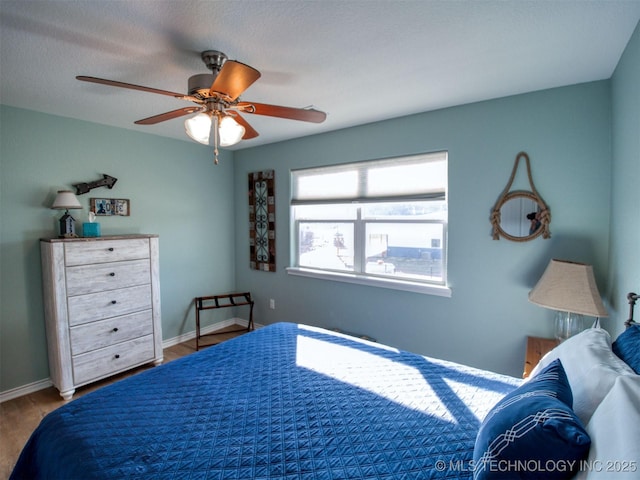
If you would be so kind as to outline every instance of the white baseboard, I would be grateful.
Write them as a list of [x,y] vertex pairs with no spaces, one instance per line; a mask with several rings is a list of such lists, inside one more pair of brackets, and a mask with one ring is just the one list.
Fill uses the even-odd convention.
[[51,387],[53,385],[51,380],[48,378],[46,379],[40,380],[32,383],[11,389],[0,393],[0,403],[25,395],[47,388]]
[[[47,378],[25,385],[1,392],[0,393],[0,403],[20,397],[52,386],[53,384],[50,378]],[[237,318],[232,318],[214,324],[201,329],[203,334],[207,334],[234,325],[248,327],[248,320]],[[194,331],[186,333],[170,339],[164,340],[162,345],[164,349],[195,338],[196,334],[194,329]],[[263,327],[263,325],[255,324],[256,329]]]
[[[244,327],[248,327],[248,320],[234,317],[208,326],[201,329],[201,333],[206,335],[230,326],[236,325]],[[163,349],[194,339],[196,335],[195,330],[163,341]],[[254,328],[258,329],[263,327],[263,325],[254,323]]]

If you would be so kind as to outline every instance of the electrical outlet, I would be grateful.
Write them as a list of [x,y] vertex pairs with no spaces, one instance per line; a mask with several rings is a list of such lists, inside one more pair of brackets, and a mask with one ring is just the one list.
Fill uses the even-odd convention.
[[275,309],[275,299],[270,299],[269,302],[269,308],[273,310]]

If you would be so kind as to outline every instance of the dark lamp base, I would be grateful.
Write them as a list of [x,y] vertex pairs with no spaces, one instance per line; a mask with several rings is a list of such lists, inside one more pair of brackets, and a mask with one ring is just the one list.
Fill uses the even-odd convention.
[[60,218],[59,222],[60,228],[60,235],[59,233],[60,238],[73,238],[77,237],[75,230],[75,219],[70,215],[67,210],[64,215]]

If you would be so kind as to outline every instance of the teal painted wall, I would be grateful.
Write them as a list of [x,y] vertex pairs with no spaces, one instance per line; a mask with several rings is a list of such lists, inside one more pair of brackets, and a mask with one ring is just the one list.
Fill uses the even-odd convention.
[[235,284],[234,259],[233,165],[231,152],[222,152],[220,166],[214,166],[210,149],[189,141],[180,141],[3,106],[0,112],[0,392],[49,378],[43,312],[39,238],[56,236],[59,212],[48,209],[58,189],[69,189],[76,183],[100,178],[104,172],[119,179],[113,189],[100,188],[78,197],[85,208],[78,213],[71,212],[79,223],[87,219],[89,197],[128,198],[132,204],[130,217],[100,218],[102,234],[141,233],[159,233],[162,319],[164,339],[172,338],[195,329],[191,302],[194,297],[212,292],[233,290]]
[[[628,305],[626,301],[626,294],[631,291],[640,294],[640,116],[640,23],[630,40],[612,77],[612,150],[613,156],[612,171],[611,250],[609,265],[609,295],[612,305],[612,314],[614,333],[619,333],[624,329],[621,320],[628,318]],[[636,320],[640,319],[640,308],[636,307]]]
[[[592,263],[602,290],[606,284],[609,232],[611,151],[610,134],[610,82],[601,81],[451,108],[235,152],[235,194],[237,219],[248,219],[246,192],[247,174],[255,170],[276,169],[277,273],[249,270],[247,221],[236,222],[236,287],[253,291],[257,302],[256,321],[267,324],[282,320],[306,323],[367,334],[392,346],[518,376],[522,373],[526,335],[551,336],[553,312],[528,303],[527,295],[552,257]],[[448,278],[454,295],[447,298],[291,276],[284,271],[289,264],[289,170],[295,168],[379,158],[448,149],[449,155],[449,249]],[[491,240],[489,213],[508,180],[516,154],[523,149],[530,155],[535,186],[552,210],[551,239],[519,243]],[[521,170],[514,188],[528,188],[525,170]],[[270,297],[276,301],[276,310],[267,308]]]
[[[396,347],[520,376],[526,335],[551,335],[552,312],[527,303],[527,295],[552,256],[593,263],[599,284],[613,304],[612,321],[604,324],[613,331],[626,313],[620,294],[640,286],[634,254],[638,244],[636,174],[638,167],[638,34],[637,30],[612,80],[538,92],[452,108],[234,152],[223,151],[220,166],[212,166],[210,149],[193,143],[169,139],[7,107],[0,108],[0,392],[48,378],[38,239],[54,235],[58,213],[48,209],[56,190],[109,173],[119,179],[114,190],[97,190],[80,198],[86,206],[91,195],[131,199],[131,217],[102,219],[103,233],[156,233],[160,235],[163,333],[165,340],[193,330],[192,297],[215,292],[249,288],[257,298],[256,321],[265,325],[277,321],[296,321],[366,333]],[[454,296],[446,298],[290,276],[283,270],[289,263],[289,172],[291,168],[379,158],[443,149],[449,150],[450,172],[449,278]],[[536,187],[552,209],[552,239],[521,243],[490,240],[489,212],[508,179],[515,157],[521,149],[530,153]],[[277,244],[278,270],[275,274],[249,270],[246,178],[249,171],[276,169]],[[519,174],[515,188],[527,187],[525,177]],[[267,308],[270,297],[276,300],[276,310]],[[88,208],[76,217],[82,222]],[[613,281],[606,280],[610,250],[609,274]]]

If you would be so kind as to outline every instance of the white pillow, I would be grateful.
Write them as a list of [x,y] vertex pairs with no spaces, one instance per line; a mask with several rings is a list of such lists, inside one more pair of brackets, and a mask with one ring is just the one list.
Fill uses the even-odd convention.
[[611,390],[594,412],[586,429],[590,436],[592,441],[587,462],[583,463],[577,479],[613,479],[618,480],[640,478],[640,375],[629,376],[625,375],[617,378]]
[[573,395],[573,410],[585,425],[589,422],[591,416],[602,400],[610,390],[619,375],[636,375],[630,367],[614,354],[611,348],[611,337],[606,330],[599,328],[590,328],[566,340],[544,356],[539,363],[533,370],[530,377],[534,377],[541,370],[557,358],[561,360],[571,387]]

